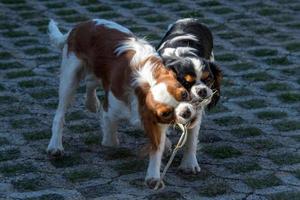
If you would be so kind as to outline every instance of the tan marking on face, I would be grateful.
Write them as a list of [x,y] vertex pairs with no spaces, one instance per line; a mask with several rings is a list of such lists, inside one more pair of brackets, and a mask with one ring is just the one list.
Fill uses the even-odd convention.
[[195,81],[196,79],[196,77],[189,74],[186,74],[184,77],[184,78],[187,82],[191,82],[190,83]]

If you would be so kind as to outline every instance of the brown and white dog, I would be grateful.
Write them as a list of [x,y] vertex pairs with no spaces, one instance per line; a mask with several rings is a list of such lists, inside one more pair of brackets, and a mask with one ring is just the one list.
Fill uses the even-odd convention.
[[118,122],[122,119],[128,118],[131,124],[137,126],[141,125],[149,138],[151,149],[149,154],[150,158],[146,178],[146,183],[152,188],[160,178],[160,172],[161,160],[164,149],[167,128],[169,124],[176,123],[186,124],[194,117],[195,111],[192,105],[185,102],[189,100],[189,95],[187,91],[177,80],[175,74],[164,66],[161,59],[156,52],[154,48],[145,41],[136,37],[126,28],[114,22],[101,19],[96,19],[85,22],[79,24],[66,34],[62,34],[53,20],[51,20],[48,27],[51,42],[56,46],[62,49],[62,58],[59,91],[59,104],[53,121],[52,130],[52,136],[47,150],[49,154],[54,156],[61,155],[63,151],[62,138],[64,120],[64,116],[68,105],[72,98],[80,80],[86,78],[86,106],[90,111],[95,112],[100,108],[100,103],[97,97],[96,92],[97,87],[101,85],[105,93],[105,97],[103,102],[102,131],[103,135],[102,146],[115,146],[119,144],[117,133],[117,128]]
[[202,117],[206,107],[211,108],[215,106],[220,97],[220,88],[222,77],[222,73],[218,65],[214,62],[213,49],[213,37],[211,32],[208,27],[201,23],[197,19],[189,18],[181,19],[170,25],[168,30],[158,46],[158,52],[163,59],[164,65],[175,72],[179,82],[190,92],[191,100],[197,111],[197,118],[193,122],[188,131],[188,137],[185,151],[179,168],[186,173],[196,173],[201,170],[197,161],[196,154],[198,138]]

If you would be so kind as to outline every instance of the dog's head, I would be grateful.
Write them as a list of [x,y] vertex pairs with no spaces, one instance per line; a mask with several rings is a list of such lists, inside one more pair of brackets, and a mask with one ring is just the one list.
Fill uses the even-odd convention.
[[168,56],[163,58],[166,66],[175,72],[177,76],[178,81],[189,91],[193,100],[197,100],[210,99],[206,104],[209,110],[210,109],[215,106],[218,101],[220,97],[220,88],[222,77],[222,73],[219,66],[214,62],[210,61],[194,56],[181,57],[177,56]]

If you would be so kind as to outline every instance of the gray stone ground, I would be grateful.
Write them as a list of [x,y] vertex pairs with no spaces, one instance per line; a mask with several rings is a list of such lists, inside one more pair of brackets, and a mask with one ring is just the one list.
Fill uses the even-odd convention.
[[[259,1],[227,0],[200,1],[182,0],[175,2],[170,0],[134,1],[78,0],[74,1],[26,0],[0,0],[0,126],[0,199],[60,199],[235,199],[260,200],[271,199],[300,199],[300,60],[300,2],[296,0]],[[221,103],[212,112],[208,112],[202,126],[198,157],[202,170],[199,175],[185,175],[175,172],[180,160],[177,156],[166,176],[166,189],[158,192],[147,189],[143,183],[147,161],[139,156],[139,150],[146,141],[142,132],[136,131],[124,124],[120,128],[121,147],[117,149],[104,148],[100,145],[99,118],[98,114],[88,113],[84,107],[84,87],[79,88],[74,104],[67,114],[64,136],[65,158],[58,160],[49,159],[45,151],[50,135],[51,124],[58,98],[57,95],[60,53],[49,45],[46,28],[49,18],[55,18],[66,31],[78,22],[91,18],[102,18],[114,20],[128,27],[138,35],[147,37],[153,44],[157,44],[164,33],[168,25],[181,17],[197,17],[211,28],[215,39],[215,56],[224,71],[223,92]]]

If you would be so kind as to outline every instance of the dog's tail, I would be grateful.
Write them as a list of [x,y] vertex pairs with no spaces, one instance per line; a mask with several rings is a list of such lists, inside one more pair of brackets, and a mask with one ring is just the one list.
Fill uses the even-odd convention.
[[69,36],[69,32],[65,34],[62,33],[59,29],[56,22],[52,19],[50,19],[50,21],[48,25],[48,32],[51,44],[57,48],[62,49],[67,40],[68,36]]

